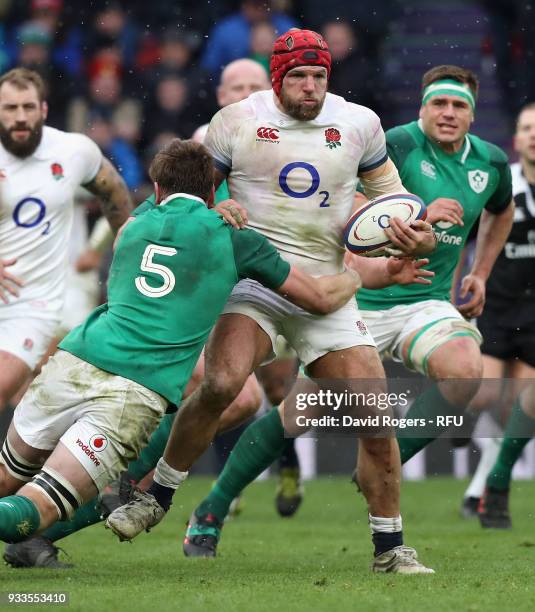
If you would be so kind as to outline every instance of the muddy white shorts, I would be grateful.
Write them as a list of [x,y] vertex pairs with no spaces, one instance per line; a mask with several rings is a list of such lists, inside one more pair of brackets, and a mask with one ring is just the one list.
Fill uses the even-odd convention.
[[136,458],[157,426],[167,407],[167,401],[160,395],[131,380],[103,371],[65,351],[58,351],[48,362],[29,388],[15,411],[13,422],[17,432],[27,444],[38,449],[53,450],[60,440],[89,474],[100,492],[126,468],[128,462]]
[[417,303],[397,306],[383,310],[363,310],[362,315],[375,341],[382,359],[391,357],[394,361],[403,362],[402,350],[405,340],[414,332],[436,321],[447,319],[457,319],[464,322],[465,320],[456,308],[449,301],[435,300],[426,300]]
[[[374,341],[364,322],[354,299],[338,310],[327,315],[312,315],[255,281],[245,280],[237,284],[227,302],[223,314],[243,314],[254,320],[270,337],[272,346],[276,346],[277,336],[282,334],[296,352],[301,362],[306,366],[327,353],[356,346],[375,346]],[[266,362],[276,358],[274,351]]]

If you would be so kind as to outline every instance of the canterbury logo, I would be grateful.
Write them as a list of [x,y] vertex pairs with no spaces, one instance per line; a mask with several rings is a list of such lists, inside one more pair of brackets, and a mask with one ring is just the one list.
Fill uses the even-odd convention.
[[279,130],[275,128],[261,127],[257,129],[257,137],[263,139],[276,140],[280,139],[278,135]]

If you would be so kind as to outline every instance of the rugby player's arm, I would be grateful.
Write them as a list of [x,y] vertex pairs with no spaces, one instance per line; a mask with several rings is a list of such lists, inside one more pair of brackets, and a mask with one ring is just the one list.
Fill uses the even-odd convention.
[[115,234],[124,223],[133,209],[132,201],[127,187],[124,181],[115,168],[108,159],[103,158],[99,169],[93,180],[83,186],[100,199],[101,209]]
[[464,299],[469,293],[471,296],[468,302],[459,307],[459,311],[465,316],[469,318],[480,316],[485,302],[485,285],[499,254],[503,248],[512,228],[514,215],[514,200],[512,199],[507,207],[501,212],[496,214],[484,209],[480,218],[473,266],[469,274],[463,278],[460,291],[460,297]]
[[[247,223],[248,219],[246,209],[239,203],[232,199],[228,199],[220,202],[214,207],[215,211],[222,216],[224,220],[236,229],[242,229]],[[216,191],[223,181],[227,178],[226,174],[217,168],[215,168],[214,177],[214,185]]]
[[314,314],[324,315],[335,311],[342,307],[351,299],[361,286],[360,276],[356,271],[348,269],[339,274],[313,277],[305,273],[295,266],[291,266],[289,274],[284,283],[275,291],[293,303]]
[[346,253],[344,261],[346,266],[358,272],[361,278],[363,287],[369,289],[381,289],[396,284],[404,285],[413,284],[423,284],[427,285],[431,284],[435,273],[424,268],[429,263],[429,259],[417,259],[417,260],[406,258],[401,259],[380,257],[378,258],[367,258],[349,253]]

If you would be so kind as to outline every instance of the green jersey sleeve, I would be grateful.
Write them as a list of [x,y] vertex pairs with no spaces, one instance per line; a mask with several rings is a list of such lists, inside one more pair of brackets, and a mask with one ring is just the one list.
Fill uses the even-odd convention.
[[273,245],[263,236],[253,230],[247,229],[238,230],[230,228],[232,242],[237,273],[240,278],[250,278],[271,289],[277,289],[284,283],[290,273],[290,264],[283,259]]
[[492,144],[486,143],[490,150],[490,163],[497,171],[499,176],[498,183],[494,192],[485,206],[485,209],[494,214],[499,214],[505,210],[511,202],[512,196],[512,177],[507,155],[499,148]]
[[154,207],[155,205],[155,194],[152,194],[131,212],[130,216],[134,216],[135,217]]
[[403,126],[399,126],[386,131],[386,142],[388,155],[398,170],[400,172],[408,156],[417,146],[414,136]]

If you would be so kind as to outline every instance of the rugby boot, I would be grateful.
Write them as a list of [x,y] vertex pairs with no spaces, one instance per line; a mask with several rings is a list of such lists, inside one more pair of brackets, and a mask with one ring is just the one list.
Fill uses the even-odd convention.
[[278,513],[283,517],[291,517],[296,513],[302,501],[304,490],[300,480],[300,471],[298,467],[292,468],[282,468],[279,473],[279,481],[277,489],[275,502]]
[[213,513],[198,517],[194,511],[190,518],[189,522],[183,543],[183,551],[186,557],[216,557],[216,551],[222,528],[222,524]]
[[480,523],[483,528],[500,529],[510,529],[512,524],[508,506],[509,494],[509,489],[501,490],[488,487],[485,492],[479,504],[478,513]]
[[460,513],[463,518],[469,519],[478,517],[478,510],[481,498],[477,497],[469,497],[464,497],[462,505],[460,509]]
[[130,541],[143,531],[148,531],[162,520],[166,513],[152,494],[135,489],[131,501],[113,511],[106,520],[105,527],[112,530],[119,538],[120,541]]
[[377,556],[373,560],[371,568],[373,572],[380,573],[395,573],[407,575],[412,574],[435,574],[434,570],[425,566],[418,561],[415,549],[402,545],[396,547]]
[[52,541],[42,536],[37,536],[21,542],[9,544],[5,546],[3,557],[6,563],[11,566],[17,568],[26,568],[35,567],[57,569],[64,569],[74,567],[72,564],[59,561],[58,556],[60,549],[53,544]]

